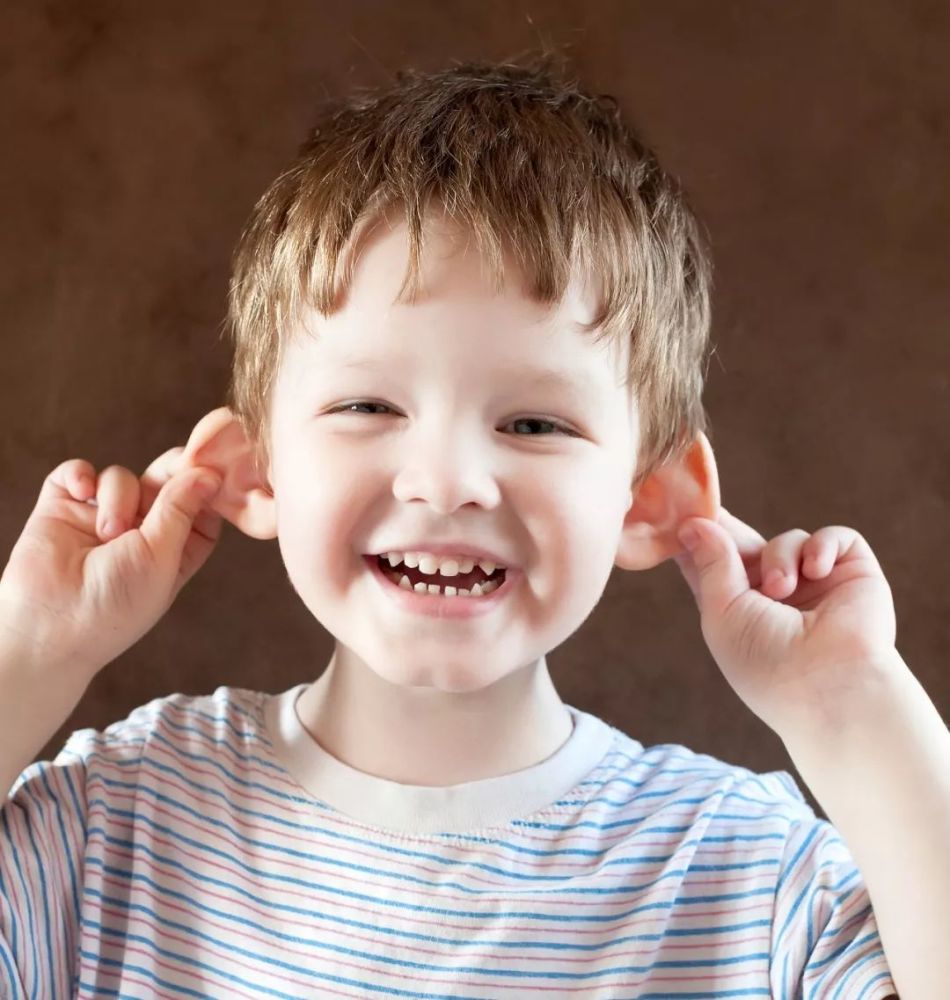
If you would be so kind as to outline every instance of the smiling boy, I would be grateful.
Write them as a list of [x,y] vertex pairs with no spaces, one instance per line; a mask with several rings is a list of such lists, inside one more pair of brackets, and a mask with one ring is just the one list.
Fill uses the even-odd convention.
[[[556,310],[529,298],[509,258],[505,289],[496,295],[473,241],[441,215],[427,221],[422,290],[415,304],[394,304],[406,267],[407,226],[391,217],[357,243],[354,281],[332,317],[311,314],[288,346],[274,390],[270,476],[255,483],[251,450],[241,438],[229,446],[211,437],[195,458],[203,465],[230,470],[241,491],[224,486],[216,508],[254,538],[278,538],[290,579],[303,602],[336,639],[332,665],[297,702],[299,718],[324,748],[353,767],[404,784],[446,786],[518,771],[551,756],[571,732],[571,718],[550,681],[545,655],[576,631],[594,608],[616,560],[632,568],[653,564],[680,549],[672,531],[686,513],[713,513],[717,501],[709,446],[696,448],[692,461],[663,470],[650,511],[629,505],[639,433],[636,411],[623,384],[623,354],[578,329],[592,317],[592,305],[576,290]],[[488,561],[504,567],[504,583],[489,596],[431,595],[438,566],[411,590],[403,553],[451,556]],[[394,552],[399,571],[380,557]]]
[[[230,304],[236,357],[228,401],[143,476],[74,460],[54,472],[0,583],[0,667],[8,705],[16,697],[33,735],[8,711],[5,774],[16,774],[36,729],[55,730],[95,673],[151,626],[212,550],[223,518],[254,539],[277,540],[292,587],[334,640],[333,656],[317,679],[276,695],[221,686],[212,695],[159,698],[104,731],[77,731],[55,761],[25,766],[3,807],[0,966],[10,996],[44,995],[521,997],[844,996],[877,1000],[896,995],[865,883],[836,828],[817,819],[787,771],[758,774],[671,743],[649,747],[558,697],[545,658],[591,615],[613,569],[646,570],[675,558],[701,606],[711,649],[746,702],[783,733],[801,699],[778,705],[726,655],[724,597],[747,558],[745,590],[727,602],[741,612],[771,568],[792,568],[805,601],[833,578],[832,529],[770,544],[724,511],[700,393],[708,338],[711,265],[687,200],[606,99],[592,97],[544,67],[466,65],[435,74],[402,74],[390,89],[327,110],[297,159],[258,201],[235,254]],[[56,516],[89,532],[89,564],[123,578],[122,596],[166,571],[171,597],[149,616],[130,609],[67,643],[60,633],[80,615],[42,616],[55,599],[30,588],[34,536]],[[691,518],[707,532],[691,560],[678,534]],[[66,684],[66,649],[82,647],[83,671]],[[209,470],[221,480],[216,496],[201,498],[194,485]],[[115,536],[103,531],[110,516],[126,521]]]

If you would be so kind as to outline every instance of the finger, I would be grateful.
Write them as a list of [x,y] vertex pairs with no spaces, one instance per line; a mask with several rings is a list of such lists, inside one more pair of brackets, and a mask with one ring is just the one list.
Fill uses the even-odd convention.
[[[142,524],[164,484],[187,467],[197,467],[197,463],[188,456],[187,446],[175,446],[156,458],[145,471],[140,482],[141,489],[137,527]],[[183,557],[183,574],[186,579],[193,571],[188,568],[194,560],[196,570],[209,554],[194,537],[199,536],[203,541],[214,545],[221,532],[222,516],[209,502],[195,519],[193,536],[186,547]]]
[[716,523],[725,529],[733,539],[741,557],[746,565],[747,569],[758,564],[760,554],[767,543],[766,538],[753,528],[721,507]]
[[117,537],[131,528],[138,507],[139,497],[139,479],[130,469],[117,465],[110,465],[100,473],[96,497],[98,508],[96,520],[96,530],[99,537],[104,540]]
[[[140,531],[151,551],[157,565],[166,571],[177,570],[178,586],[182,586],[193,567],[187,565],[183,557],[197,517],[214,496],[201,493],[199,481],[210,478],[214,480],[216,488],[220,486],[221,478],[208,469],[198,468],[184,470],[167,482],[141,525]],[[205,559],[213,546],[215,541],[201,539]]]
[[753,548],[757,551],[767,543],[766,537],[724,508],[720,507],[717,520],[734,538],[741,553],[743,546]]
[[[847,553],[851,552],[860,537],[853,529],[843,526],[826,526],[813,533],[803,546],[801,572],[812,579],[822,579],[831,573],[837,563],[843,559]],[[859,551],[870,553],[861,546]]]
[[145,470],[140,481],[140,494],[137,514],[140,519],[144,519],[148,512],[154,504],[157,497],[164,484],[176,474],[181,469],[181,457],[184,451],[183,446],[176,446],[159,455]]
[[773,596],[783,595],[788,596],[797,588],[800,576],[802,549],[812,534],[802,529],[791,529],[770,540],[763,551],[761,559],[761,589]]
[[761,554],[767,543],[766,538],[753,528],[724,508],[720,508],[717,523],[727,531],[733,539],[747,573],[750,588],[759,589],[761,582]]
[[97,478],[95,467],[88,461],[81,459],[70,459],[61,463],[48,474],[42,485],[38,499],[68,499],[85,500],[95,494]]
[[691,553],[697,576],[695,593],[702,617],[714,621],[722,617],[732,605],[750,591],[749,581],[732,536],[718,521],[697,518],[685,520],[683,528],[694,528],[697,537]]

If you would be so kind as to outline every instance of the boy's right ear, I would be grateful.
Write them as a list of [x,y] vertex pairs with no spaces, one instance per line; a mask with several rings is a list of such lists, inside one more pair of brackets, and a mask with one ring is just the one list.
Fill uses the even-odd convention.
[[276,503],[269,482],[257,470],[255,458],[255,449],[237,416],[227,407],[220,407],[206,414],[195,426],[190,435],[181,458],[183,464],[212,469],[222,477],[222,488],[211,504],[212,508],[250,537],[265,540],[277,538]]

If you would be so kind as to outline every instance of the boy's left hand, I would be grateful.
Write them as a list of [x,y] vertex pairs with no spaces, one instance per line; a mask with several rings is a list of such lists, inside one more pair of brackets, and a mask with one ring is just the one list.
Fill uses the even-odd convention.
[[[696,527],[699,539],[695,548],[674,557],[700,607],[702,633],[719,668],[744,703],[783,739],[840,723],[855,692],[896,661],[896,621],[892,593],[874,554],[863,537],[851,528],[833,525],[811,533],[798,529],[784,532],[768,542],[758,532],[720,507],[717,520],[689,517],[679,528]],[[769,578],[776,569],[789,575],[779,583]]]

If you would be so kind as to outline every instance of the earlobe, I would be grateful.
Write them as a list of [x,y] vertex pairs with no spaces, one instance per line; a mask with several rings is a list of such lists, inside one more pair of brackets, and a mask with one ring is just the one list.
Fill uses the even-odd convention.
[[239,418],[227,407],[220,407],[207,414],[197,423],[190,436],[182,457],[186,463],[215,469],[223,478],[222,489],[213,502],[213,509],[250,537],[266,540],[276,537],[276,503],[270,484],[258,471],[254,446],[248,437]]
[[718,473],[712,448],[706,435],[699,431],[697,439],[684,455],[660,468],[644,482],[625,515],[615,563],[621,568],[629,570],[643,570],[652,568],[680,554],[684,551],[676,533],[683,520],[690,517],[702,517],[716,520],[720,506],[720,491]]

